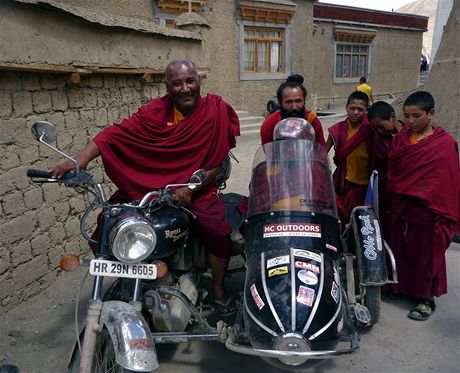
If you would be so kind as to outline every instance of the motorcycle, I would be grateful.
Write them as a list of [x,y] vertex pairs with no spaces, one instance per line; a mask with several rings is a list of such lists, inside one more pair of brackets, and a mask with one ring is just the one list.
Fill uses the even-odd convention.
[[[189,224],[194,214],[175,204],[171,194],[174,188],[182,186],[193,188],[201,184],[204,172],[197,170],[187,183],[167,185],[162,189],[149,192],[139,201],[116,204],[109,203],[100,184],[87,172],[79,169],[76,161],[53,146],[57,136],[56,128],[48,122],[37,122],[31,127],[36,140],[75,163],[75,171],[67,173],[60,179],[53,179],[47,171],[30,169],[26,172],[32,184],[56,183],[70,187],[92,197],[81,218],[80,229],[83,237],[96,247],[94,259],[88,259],[69,254],[60,261],[63,270],[71,270],[81,265],[89,266],[89,273],[94,276],[93,290],[88,306],[84,328],[77,340],[69,366],[71,372],[90,372],[125,371],[150,372],[159,367],[155,344],[197,341],[215,341],[224,343],[228,349],[244,354],[259,356],[282,369],[296,369],[311,365],[324,359],[353,352],[358,348],[358,337],[353,325],[354,320],[369,326],[372,322],[366,307],[366,289],[388,282],[386,267],[371,272],[367,256],[376,257],[375,266],[385,261],[384,250],[368,248],[370,239],[380,239],[375,228],[379,220],[365,218],[354,237],[355,254],[350,250],[343,253],[331,176],[325,151],[312,141],[297,139],[278,141],[267,144],[256,153],[252,175],[248,215],[245,222],[244,254],[242,250],[242,237],[236,228],[232,235],[235,255],[243,255],[246,259],[246,276],[242,301],[233,326],[221,321],[211,327],[203,313],[203,302],[206,295],[200,284],[202,276],[207,270],[206,251],[196,238],[189,234]],[[92,240],[85,227],[88,216],[97,209],[102,209],[98,241]],[[116,279],[103,294],[103,280],[107,277]],[[349,348],[334,349],[340,341],[348,341]],[[365,226],[367,235],[359,234]],[[356,272],[360,281],[353,281]]]

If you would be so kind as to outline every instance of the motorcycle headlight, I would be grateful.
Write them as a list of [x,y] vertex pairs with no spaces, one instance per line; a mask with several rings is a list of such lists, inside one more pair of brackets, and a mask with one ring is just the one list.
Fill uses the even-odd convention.
[[122,262],[133,263],[141,261],[148,257],[154,250],[156,245],[157,239],[155,231],[151,225],[140,217],[128,217],[117,223],[110,233],[110,238],[113,255]]

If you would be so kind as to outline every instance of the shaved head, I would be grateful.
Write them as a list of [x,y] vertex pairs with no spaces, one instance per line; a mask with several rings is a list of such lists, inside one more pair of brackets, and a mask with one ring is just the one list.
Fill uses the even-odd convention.
[[195,63],[190,60],[182,59],[175,59],[168,64],[165,70],[165,75],[166,81],[172,80],[171,79],[171,74],[174,70],[183,68],[184,67],[188,68],[190,71],[194,70],[198,76],[198,73],[197,68],[195,64]]

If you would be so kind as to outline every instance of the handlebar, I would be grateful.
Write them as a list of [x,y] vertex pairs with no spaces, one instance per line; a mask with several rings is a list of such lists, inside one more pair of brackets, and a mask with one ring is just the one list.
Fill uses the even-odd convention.
[[63,183],[69,185],[95,185],[97,184],[89,173],[81,170],[77,174],[73,171],[69,171],[60,178],[53,178],[51,173],[46,170],[37,169],[29,168],[27,171],[27,175],[31,180],[32,183],[53,183],[51,182]]

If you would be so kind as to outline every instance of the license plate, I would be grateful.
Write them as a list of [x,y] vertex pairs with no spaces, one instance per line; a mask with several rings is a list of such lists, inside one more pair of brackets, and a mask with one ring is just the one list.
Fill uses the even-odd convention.
[[91,275],[100,276],[116,277],[131,278],[148,279],[152,279],[152,280],[157,278],[157,269],[155,264],[129,264],[120,262],[104,260],[100,259],[92,259],[90,263],[90,269],[89,271]]

